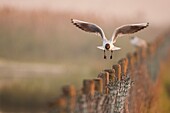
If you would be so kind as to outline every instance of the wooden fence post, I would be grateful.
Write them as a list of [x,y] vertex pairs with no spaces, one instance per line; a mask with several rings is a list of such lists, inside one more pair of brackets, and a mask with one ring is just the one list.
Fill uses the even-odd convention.
[[128,66],[131,70],[132,72],[134,68],[134,55],[133,57],[132,53],[128,53],[127,55],[128,61]]
[[87,95],[94,96],[95,85],[93,80],[84,80],[83,83],[83,94]]
[[68,113],[74,111],[76,100],[76,91],[74,86],[72,85],[66,85],[68,86],[64,86],[62,89],[63,93],[63,96],[65,96],[67,100],[67,109],[66,110]]
[[94,80],[95,87],[95,91],[99,92],[101,95],[103,92],[103,80],[101,78],[92,79]]
[[[112,69],[106,69],[97,76],[99,77],[91,80],[89,79],[83,81],[83,87],[80,93],[77,91],[77,95],[74,86],[70,85],[64,86],[62,89],[62,95],[60,96],[52,102],[49,102],[49,107],[51,107],[50,113],[54,112],[57,113],[110,113],[117,112],[126,113],[133,112],[137,113],[145,111],[152,111],[152,104],[154,101],[146,100],[145,98],[152,98],[152,93],[156,94],[151,79],[155,79],[160,67],[159,68],[159,63],[165,56],[169,48],[168,44],[169,38],[164,40],[164,37],[161,37],[152,43],[148,44],[147,48],[140,47],[133,53],[128,53],[126,58],[124,58],[118,61],[118,64],[112,66]],[[133,79],[136,84],[131,91],[130,89],[132,85]],[[145,57],[148,62],[142,63]],[[151,94],[147,90],[153,90]],[[131,75],[129,76],[126,77],[126,74]],[[145,76],[139,76],[143,74]],[[144,108],[150,108],[145,110]],[[112,80],[113,82],[108,83]],[[152,57],[148,59],[147,57]],[[124,74],[126,78],[124,79]],[[151,81],[149,78],[150,75]],[[130,107],[130,109],[127,108]]]
[[118,61],[118,65],[119,63],[121,67],[121,72],[125,75],[126,75],[128,66],[128,59],[126,58],[122,58],[122,59]]
[[109,73],[109,80],[112,80],[113,81],[115,77],[115,70],[113,69],[105,69],[104,71]]
[[146,59],[147,55],[146,48],[145,47],[141,47],[140,49],[141,53],[140,52],[141,56],[141,59],[144,59],[142,60]]
[[134,61],[135,65],[138,65],[140,60],[139,61],[140,57],[139,59],[139,55],[138,51],[136,51],[133,53]]
[[64,95],[69,97],[73,97],[76,96],[76,91],[74,86],[72,85],[66,85],[68,86],[64,86],[62,89]]
[[111,67],[115,70],[115,74],[119,81],[121,80],[121,66],[118,64],[114,65]]
[[104,94],[108,94],[108,90],[109,91],[107,87],[106,87],[109,83],[109,73],[107,72],[101,72],[98,76],[98,77],[103,79],[103,92]]

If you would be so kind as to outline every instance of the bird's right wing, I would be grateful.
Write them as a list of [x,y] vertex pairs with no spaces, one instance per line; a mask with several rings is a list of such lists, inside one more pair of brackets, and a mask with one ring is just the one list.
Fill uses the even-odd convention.
[[130,24],[121,26],[116,29],[113,34],[111,39],[113,42],[114,43],[115,43],[118,37],[121,36],[125,35],[126,34],[132,34],[141,30],[145,28],[150,24],[148,23],[141,23],[137,24]]
[[87,32],[96,33],[100,35],[102,39],[105,39],[105,35],[102,29],[98,26],[92,23],[90,23],[78,20],[74,19],[71,19],[71,21],[74,25],[82,30],[86,31]]

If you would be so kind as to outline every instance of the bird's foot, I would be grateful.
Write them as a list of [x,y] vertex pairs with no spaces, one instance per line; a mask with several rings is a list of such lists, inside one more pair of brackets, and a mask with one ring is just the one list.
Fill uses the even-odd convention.
[[110,59],[112,59],[113,50],[111,50],[111,54]]
[[104,59],[106,59],[106,55],[104,55]]

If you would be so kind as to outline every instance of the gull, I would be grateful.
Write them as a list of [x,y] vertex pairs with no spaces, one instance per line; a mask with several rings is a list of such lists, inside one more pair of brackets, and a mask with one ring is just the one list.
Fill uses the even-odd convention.
[[146,48],[147,46],[147,42],[146,41],[142,39],[137,37],[138,36],[131,37],[131,41],[130,39],[131,44],[135,46],[136,47],[142,47]]
[[148,23],[143,23],[135,24],[131,24],[123,25],[115,29],[110,40],[107,39],[102,29],[97,25],[96,24],[83,21],[75,19],[71,19],[71,21],[74,25],[82,30],[84,30],[84,31],[98,34],[102,39],[103,44],[101,45],[103,46],[97,46],[97,48],[103,50],[104,52],[104,59],[106,59],[106,56],[105,51],[108,50],[106,51],[111,51],[111,54],[110,59],[112,59],[112,54],[114,50],[118,50],[122,49],[120,47],[116,47],[114,44],[116,43],[117,38],[125,35],[126,34],[132,34],[141,30],[145,28],[150,24]]

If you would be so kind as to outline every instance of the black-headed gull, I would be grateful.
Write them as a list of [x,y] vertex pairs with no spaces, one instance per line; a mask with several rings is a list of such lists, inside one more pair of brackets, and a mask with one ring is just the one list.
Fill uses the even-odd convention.
[[131,41],[130,39],[131,44],[135,46],[136,47],[142,47],[146,48],[147,46],[147,42],[146,41],[142,39],[137,37],[138,36],[131,37]]
[[87,32],[96,33],[100,35],[102,39],[103,43],[102,46],[100,46],[96,47],[104,51],[104,59],[106,59],[106,56],[105,51],[108,50],[106,51],[111,51],[111,54],[110,59],[112,59],[112,54],[114,50],[118,50],[122,48],[118,47],[117,47],[113,45],[116,42],[117,38],[126,34],[131,34],[141,30],[145,28],[149,25],[149,23],[145,23],[133,24],[129,24],[121,26],[115,29],[112,36],[110,40],[108,40],[105,36],[104,32],[103,31],[98,25],[91,23],[83,21],[82,21],[75,19],[71,19],[71,21],[74,25],[83,30]]

